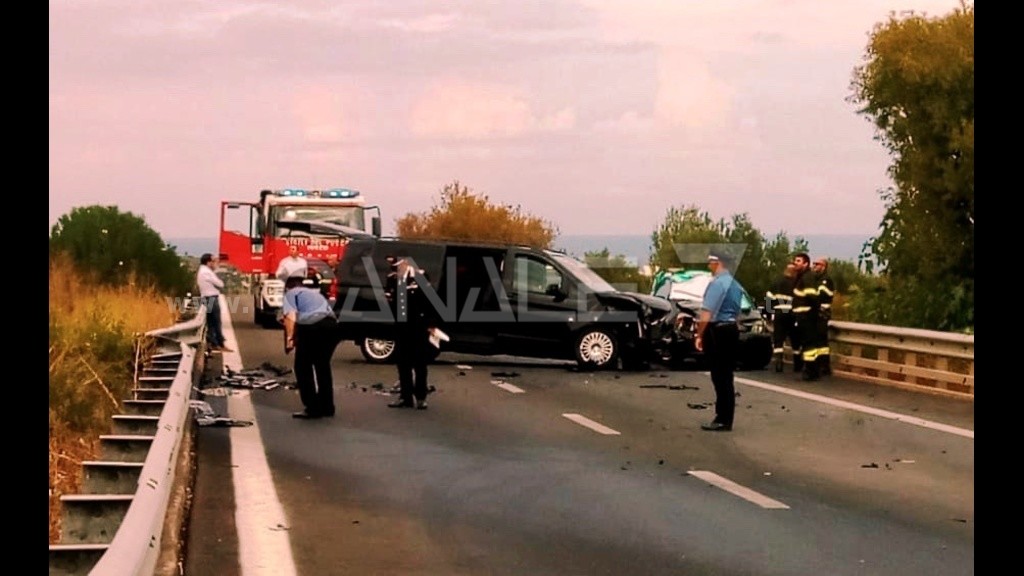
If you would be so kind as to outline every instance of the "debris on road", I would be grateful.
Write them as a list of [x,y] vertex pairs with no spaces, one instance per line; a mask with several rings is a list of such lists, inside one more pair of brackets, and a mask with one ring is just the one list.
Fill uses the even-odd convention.
[[242,420],[218,416],[209,403],[199,400],[190,400],[190,407],[193,411],[193,415],[196,422],[199,426],[242,427],[254,425],[252,421]]
[[712,402],[705,402],[703,403],[687,403],[687,406],[692,409],[701,410],[707,409],[709,407],[715,404]]
[[673,390],[700,390],[700,388],[696,386],[691,386],[683,384],[678,385],[660,384],[641,384],[637,387],[650,389],[653,388],[659,388]]
[[288,388],[296,388],[296,383],[291,381],[281,382],[278,377],[291,372],[290,369],[278,367],[264,361],[259,369],[253,369],[236,371],[226,366],[222,375],[218,376],[216,380],[220,385],[235,388],[258,389],[273,390],[283,385]]
[[505,378],[514,378],[519,376],[520,374],[516,372],[506,372],[500,371],[498,372],[491,372],[491,376]]

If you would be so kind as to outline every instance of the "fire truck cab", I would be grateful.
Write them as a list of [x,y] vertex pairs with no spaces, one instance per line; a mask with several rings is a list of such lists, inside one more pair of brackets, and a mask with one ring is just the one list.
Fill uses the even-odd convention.
[[330,256],[343,257],[347,239],[336,234],[319,233],[308,226],[304,229],[287,226],[290,221],[322,222],[369,233],[379,237],[381,233],[380,207],[366,205],[365,199],[359,191],[343,188],[316,190],[289,188],[274,190],[261,190],[258,201],[222,201],[221,206],[219,243],[219,257],[222,263],[232,266],[247,279],[253,298],[254,322],[267,328],[280,327],[277,316],[282,304],[285,283],[274,276],[280,261],[288,255],[290,244],[299,245],[299,255],[307,259],[329,260]]

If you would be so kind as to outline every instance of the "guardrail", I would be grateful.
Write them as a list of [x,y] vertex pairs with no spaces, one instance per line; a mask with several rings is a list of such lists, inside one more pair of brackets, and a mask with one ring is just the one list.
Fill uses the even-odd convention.
[[846,378],[966,399],[974,399],[974,335],[836,321],[830,324],[830,350],[833,372]]
[[183,500],[191,483],[192,467],[191,450],[194,430],[189,401],[202,369],[203,355],[199,347],[205,339],[205,311],[201,306],[194,318],[167,328],[147,332],[144,337],[155,346],[143,365],[137,356],[134,395],[122,403],[126,413],[114,416],[113,434],[100,437],[101,461],[83,462],[83,494],[63,495],[60,543],[49,546],[49,574],[65,576],[150,576],[154,574],[179,574],[179,539],[186,506],[170,504]]

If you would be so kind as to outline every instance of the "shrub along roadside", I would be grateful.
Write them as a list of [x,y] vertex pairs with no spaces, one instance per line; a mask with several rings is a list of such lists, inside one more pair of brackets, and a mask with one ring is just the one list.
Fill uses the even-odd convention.
[[130,280],[123,286],[106,286],[76,269],[67,255],[52,254],[49,263],[49,543],[59,541],[60,495],[78,493],[81,483],[81,461],[98,458],[98,436],[110,432],[113,414],[120,412],[121,401],[129,396],[133,385],[136,336],[150,330],[175,324],[175,310],[152,288]]

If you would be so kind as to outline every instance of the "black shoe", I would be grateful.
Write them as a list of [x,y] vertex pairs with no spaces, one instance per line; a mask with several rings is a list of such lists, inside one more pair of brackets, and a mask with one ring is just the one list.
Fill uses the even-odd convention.
[[322,417],[319,413],[311,412],[305,410],[293,413],[291,417],[298,419],[317,419]]
[[412,400],[403,399],[399,399],[386,405],[391,408],[411,408],[415,406]]
[[703,430],[710,431],[732,431],[732,425],[727,425],[723,423],[713,421],[706,424],[702,424],[701,427]]
[[416,399],[415,404],[415,408],[418,410],[426,410],[427,408],[427,404],[425,400]]

